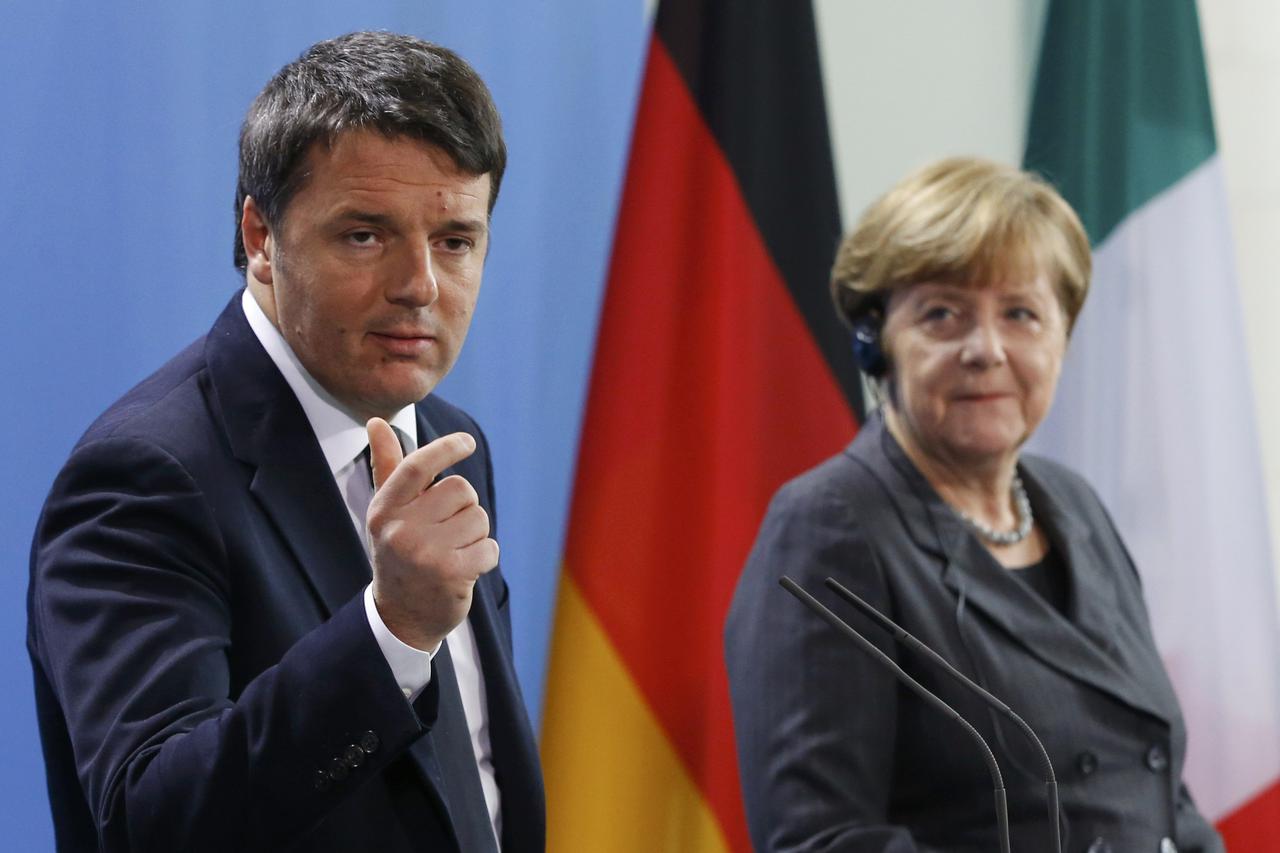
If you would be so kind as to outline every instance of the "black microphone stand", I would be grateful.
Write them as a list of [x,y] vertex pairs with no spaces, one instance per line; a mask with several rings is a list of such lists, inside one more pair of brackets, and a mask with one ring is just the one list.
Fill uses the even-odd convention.
[[982,755],[988,766],[993,784],[1000,848],[1000,853],[1011,853],[1009,835],[1006,792],[1001,772],[992,750],[977,730],[954,709],[918,682],[898,666],[891,658],[800,587],[788,575],[779,579],[780,585],[808,606],[840,632],[852,640],[865,652],[884,665],[901,681],[927,702],[955,721],[973,737],[981,747]]
[[935,662],[949,675],[968,688],[1020,728],[1039,751],[1045,771],[1049,819],[1053,831],[1053,853],[1061,853],[1060,814],[1058,788],[1051,761],[1043,744],[1030,726],[1004,703],[958,670],[931,648],[833,578],[828,577],[825,582],[826,586],[855,606],[907,647],[924,655]]

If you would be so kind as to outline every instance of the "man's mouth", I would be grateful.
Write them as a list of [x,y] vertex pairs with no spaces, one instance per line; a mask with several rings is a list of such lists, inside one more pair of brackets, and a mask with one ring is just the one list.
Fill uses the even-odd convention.
[[387,330],[370,332],[368,336],[379,345],[393,355],[407,357],[415,357],[424,353],[437,343],[435,337],[424,331],[409,329],[391,329]]

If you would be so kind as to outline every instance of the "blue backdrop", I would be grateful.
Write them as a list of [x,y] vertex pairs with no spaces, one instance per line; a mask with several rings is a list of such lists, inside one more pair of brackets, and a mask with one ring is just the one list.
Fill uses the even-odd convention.
[[50,850],[52,839],[24,640],[28,549],[35,518],[53,477],[79,434],[105,406],[203,331],[242,282],[231,263],[237,130],[245,108],[270,75],[315,41],[356,29],[391,29],[442,42],[469,58],[489,84],[503,114],[511,160],[494,217],[492,245],[476,319],[460,362],[440,390],[475,415],[489,434],[496,461],[503,566],[513,592],[517,663],[531,711],[539,716],[546,654],[581,413],[648,26],[643,4],[561,0],[521,3],[486,0],[336,2],[231,2],[203,4],[51,2],[9,3],[0,17],[0,229],[11,242],[4,273],[6,310],[0,317],[0,394],[8,487],[0,493],[4,522],[0,538],[0,672],[7,687],[0,702],[0,730],[6,733],[0,776],[0,837],[6,850]]

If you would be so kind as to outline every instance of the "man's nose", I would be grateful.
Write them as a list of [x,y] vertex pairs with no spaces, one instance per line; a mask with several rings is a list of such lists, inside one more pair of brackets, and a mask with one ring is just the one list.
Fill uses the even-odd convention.
[[390,301],[415,307],[424,307],[433,304],[439,296],[438,283],[430,245],[425,243],[412,246],[408,249],[402,266],[391,285],[387,295]]

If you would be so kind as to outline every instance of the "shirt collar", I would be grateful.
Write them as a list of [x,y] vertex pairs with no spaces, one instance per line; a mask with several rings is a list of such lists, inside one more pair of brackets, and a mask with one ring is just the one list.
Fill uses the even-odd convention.
[[[251,329],[296,396],[314,432],[331,471],[335,474],[363,452],[368,443],[366,426],[309,374],[274,324],[269,319],[246,287],[242,294],[241,305]],[[409,438],[413,447],[419,445],[415,408],[411,403],[398,411],[390,420],[390,424]]]

